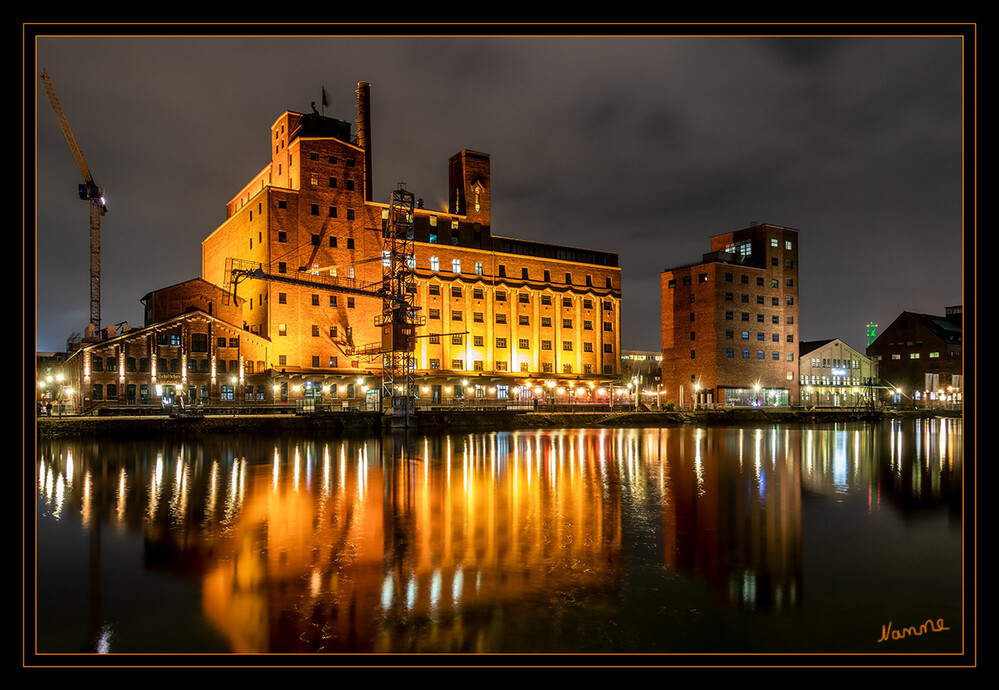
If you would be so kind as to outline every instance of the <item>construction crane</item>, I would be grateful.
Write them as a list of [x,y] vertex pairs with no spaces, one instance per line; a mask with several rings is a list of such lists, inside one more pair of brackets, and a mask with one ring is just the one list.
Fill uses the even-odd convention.
[[96,334],[100,329],[101,319],[100,311],[101,299],[101,218],[108,210],[102,189],[95,183],[88,166],[75,139],[47,73],[43,70],[41,79],[54,112],[79,168],[84,180],[78,187],[79,199],[90,202],[90,322]]

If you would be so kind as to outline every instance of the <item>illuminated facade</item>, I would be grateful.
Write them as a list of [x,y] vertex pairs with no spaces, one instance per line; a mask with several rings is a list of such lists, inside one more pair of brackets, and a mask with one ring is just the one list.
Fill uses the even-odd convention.
[[239,305],[226,306],[220,289],[198,278],[151,293],[143,298],[146,322],[141,328],[109,327],[101,338],[89,338],[73,351],[62,366],[67,382],[54,397],[68,413],[83,412],[96,407],[121,406],[148,406],[158,409],[163,405],[191,405],[261,403],[290,398],[287,385],[274,387],[266,368],[270,345],[265,339],[246,331],[239,320]]
[[[180,397],[201,404],[310,402],[379,410],[385,347],[381,325],[386,264],[383,236],[392,204],[373,201],[369,88],[363,81],[358,88],[357,133],[352,136],[350,123],[319,115],[284,112],[269,131],[270,161],[226,204],[226,220],[202,242],[202,277],[147,294],[144,328],[90,334],[78,344],[67,366],[73,383],[57,394],[77,412],[98,406],[176,403]],[[407,265],[409,306],[417,324],[411,390],[420,404],[446,404],[473,399],[488,401],[612,402],[620,368],[621,273],[616,254],[492,235],[490,155],[464,149],[448,160],[448,208],[436,211],[414,202]],[[244,267],[259,267],[260,274],[232,270]]]
[[[271,341],[266,365],[278,376],[320,382],[329,390],[341,389],[361,374],[378,374],[381,368],[379,317],[383,300],[376,294],[383,279],[382,234],[390,205],[373,201],[370,120],[367,83],[358,88],[358,132],[352,140],[349,124],[319,115],[284,112],[270,128],[270,162],[227,205],[227,220],[204,240],[202,278],[244,298],[243,315],[247,331]],[[544,382],[596,384],[615,380],[620,370],[620,271],[616,254],[514,239],[492,235],[489,155],[465,149],[448,160],[449,201],[447,210],[430,210],[418,202],[412,216],[413,252],[408,264],[414,278],[407,288],[419,321],[414,358],[418,397],[430,403],[465,397],[512,399],[526,396]],[[267,268],[267,276],[230,284],[232,266],[255,264]]]
[[671,268],[661,273],[662,363],[663,397],[680,405],[785,405],[798,403],[798,230],[764,223],[711,238],[711,250],[699,264]]
[[854,349],[839,339],[803,342],[799,344],[800,397],[802,405],[822,407],[849,407],[866,406],[872,403],[873,384],[876,374],[872,361],[862,353]]

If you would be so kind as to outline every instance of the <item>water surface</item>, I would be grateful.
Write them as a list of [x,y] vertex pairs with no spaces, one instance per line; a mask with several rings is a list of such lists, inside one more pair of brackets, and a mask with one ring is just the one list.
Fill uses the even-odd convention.
[[[36,514],[36,651],[43,653],[326,653],[765,654],[955,654],[963,651],[961,483],[964,433],[960,419],[892,423],[724,428],[588,429],[344,438],[315,435],[286,438],[224,436],[110,441],[47,439],[38,444]],[[922,634],[893,638],[890,632],[929,621]]]

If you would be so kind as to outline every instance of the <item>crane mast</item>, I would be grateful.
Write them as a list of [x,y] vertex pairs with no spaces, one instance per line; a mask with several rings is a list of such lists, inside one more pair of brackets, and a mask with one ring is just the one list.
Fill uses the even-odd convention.
[[90,203],[90,322],[95,331],[99,331],[101,322],[100,308],[101,302],[101,217],[108,212],[102,189],[95,183],[55,92],[48,74],[44,70],[41,79],[51,105],[84,180],[78,187],[79,198]]

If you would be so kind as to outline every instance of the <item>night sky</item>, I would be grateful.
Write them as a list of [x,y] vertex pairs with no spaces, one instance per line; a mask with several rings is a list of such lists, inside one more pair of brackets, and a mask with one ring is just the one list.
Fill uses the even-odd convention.
[[659,25],[654,36],[532,36],[258,37],[38,37],[32,66],[32,36],[26,36],[25,93],[26,164],[36,144],[36,224],[27,212],[25,262],[34,260],[36,285],[26,284],[26,309],[35,313],[38,351],[61,351],[70,333],[83,333],[89,318],[89,211],[76,194],[81,176],[38,77],[46,69],[94,178],[105,189],[110,211],[102,223],[102,321],[142,326],[142,295],[199,276],[201,241],[225,219],[225,203],[269,161],[269,127],[284,110],[307,112],[327,93],[326,115],[356,123],[356,83],[371,82],[375,201],[386,201],[400,182],[429,208],[445,208],[448,157],[466,147],[492,156],[492,234],[618,252],[622,269],[623,349],[659,350],[659,273],[669,267],[701,261],[711,236],[766,222],[800,230],[800,339],[839,338],[862,351],[868,321],[885,327],[903,310],[942,314],[947,306],[962,304],[965,230],[963,204],[966,45],[958,35],[824,37],[671,36]]

